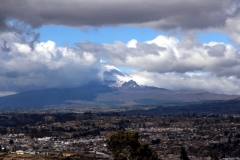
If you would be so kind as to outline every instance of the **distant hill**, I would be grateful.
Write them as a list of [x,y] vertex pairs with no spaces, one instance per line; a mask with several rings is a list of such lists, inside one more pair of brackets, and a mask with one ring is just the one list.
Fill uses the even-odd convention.
[[112,88],[109,87],[105,85],[103,85],[97,82],[92,82],[80,87],[75,88],[57,89],[56,88],[37,91],[24,92],[22,93],[11,95],[3,97],[0,97],[0,107],[20,108],[20,107],[24,108],[35,107],[41,107],[51,105],[58,105],[63,103],[68,100],[77,100],[94,101],[94,100],[98,95],[99,94],[107,92],[112,92]]
[[204,91],[198,91],[179,90],[177,91],[154,87],[148,86],[142,86],[131,80],[132,81],[126,82],[113,82],[115,81],[101,83],[97,82],[90,82],[87,84],[80,87],[73,88],[57,89],[49,89],[37,91],[33,91],[16,94],[3,97],[0,97],[0,107],[17,108],[30,108],[47,106],[54,105],[65,105],[63,104],[78,106],[110,106],[133,105],[149,105],[172,104],[176,104],[190,102],[202,102],[223,101],[238,98],[238,96],[212,93]]
[[136,115],[136,114],[155,115],[168,115],[185,113],[189,113],[208,114],[234,114],[239,115],[240,113],[240,98],[237,98],[235,99],[223,101],[213,102],[203,103],[205,102],[188,104],[176,105],[166,106],[156,105],[155,108],[154,108],[147,110],[139,109],[123,112],[123,114],[132,114]]

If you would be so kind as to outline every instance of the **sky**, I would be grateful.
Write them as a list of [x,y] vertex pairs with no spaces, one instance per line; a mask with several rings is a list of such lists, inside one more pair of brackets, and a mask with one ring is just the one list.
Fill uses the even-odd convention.
[[91,81],[119,80],[124,81],[133,80],[140,84],[175,90],[203,90],[216,93],[240,95],[240,0],[213,0],[209,1],[185,0],[170,0],[166,1],[152,0],[147,1],[141,0],[93,0],[89,1],[77,0],[16,0],[0,0],[0,96],[27,91],[54,88],[78,87]]

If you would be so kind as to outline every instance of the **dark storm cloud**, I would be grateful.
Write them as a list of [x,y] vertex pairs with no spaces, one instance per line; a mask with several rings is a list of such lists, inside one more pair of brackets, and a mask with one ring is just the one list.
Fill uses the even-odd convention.
[[89,1],[77,0],[16,0],[1,0],[0,5],[0,29],[4,29],[6,27],[5,20],[11,18],[26,22],[34,27],[38,27],[42,25],[54,24],[55,25],[80,26],[99,26],[132,24],[139,25],[149,25],[147,26],[163,29],[171,29],[180,27],[184,29],[201,29],[211,27],[215,27],[224,25],[226,20],[229,16],[234,16],[237,11],[237,9],[233,7],[237,0],[214,0],[208,1],[182,0],[170,0],[166,1],[152,0],[148,1],[140,0],[116,0],[112,1],[94,0]]

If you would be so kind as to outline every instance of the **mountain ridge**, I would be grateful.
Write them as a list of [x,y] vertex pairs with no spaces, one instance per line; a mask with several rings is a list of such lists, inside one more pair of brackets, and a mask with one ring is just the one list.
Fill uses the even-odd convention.
[[[100,83],[101,82],[89,82],[89,83],[79,87],[62,89],[56,88],[34,91],[25,92],[17,94],[0,97],[0,107],[21,108],[28,108],[41,107],[55,105],[73,105],[81,107],[82,106],[106,106],[139,105],[153,105],[173,103],[177,103],[209,101],[216,101],[221,100],[221,101],[239,98],[239,96],[233,95],[229,95],[213,93],[198,90],[194,91],[182,90],[170,90],[163,88],[159,88],[150,86],[138,85],[135,81],[131,80],[127,82],[117,82],[112,81]],[[118,85],[113,85],[115,83]]]

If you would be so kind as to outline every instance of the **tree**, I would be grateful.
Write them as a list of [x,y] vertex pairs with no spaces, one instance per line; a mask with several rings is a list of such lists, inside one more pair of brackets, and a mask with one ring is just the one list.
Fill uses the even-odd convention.
[[180,155],[181,153],[180,159],[183,160],[190,160],[187,155],[187,153],[184,147],[181,147]]
[[219,160],[218,156],[216,155],[218,154],[210,154],[212,160]]
[[107,140],[107,147],[109,151],[111,151],[113,156],[115,160],[129,160],[127,159],[136,160],[158,160],[158,156],[156,152],[151,148],[149,146],[147,143],[143,143],[139,141],[139,133],[135,131],[131,132],[131,131],[124,132],[126,131],[117,131],[119,132],[112,133]]
[[12,145],[14,144],[14,142],[11,138],[11,140],[9,140],[9,144]]

